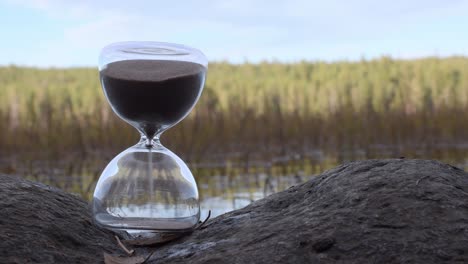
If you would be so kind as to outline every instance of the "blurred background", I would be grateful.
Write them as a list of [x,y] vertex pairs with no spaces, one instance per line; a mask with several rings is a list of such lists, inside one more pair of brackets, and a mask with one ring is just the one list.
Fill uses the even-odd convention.
[[120,152],[137,142],[139,136],[136,130],[117,118],[106,101],[99,82],[97,60],[101,48],[115,41],[148,40],[181,43],[201,49],[210,60],[207,80],[201,99],[188,117],[163,135],[162,142],[188,163],[198,182],[204,212],[210,208],[215,215],[244,206],[257,199],[305,181],[330,168],[352,160],[379,158],[413,158],[436,159],[467,169],[468,162],[468,37],[466,33],[468,1],[369,1],[312,1],[300,0],[278,1],[185,1],[175,4],[170,1],[121,1],[0,0],[0,172],[19,175],[56,186],[90,199],[96,182],[107,163]]

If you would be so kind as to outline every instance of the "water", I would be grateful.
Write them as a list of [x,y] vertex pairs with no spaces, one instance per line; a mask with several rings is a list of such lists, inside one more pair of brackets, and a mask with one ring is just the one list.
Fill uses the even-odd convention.
[[[394,149],[384,146],[376,146],[371,154],[357,150],[337,153],[330,153],[319,151],[310,151],[300,155],[294,154],[282,156],[269,161],[251,160],[247,162],[238,162],[230,161],[214,163],[207,162],[202,164],[189,164],[198,184],[201,206],[201,219],[206,218],[209,209],[212,217],[237,209],[242,208],[254,201],[276,192],[283,190],[311,179],[317,174],[346,162],[354,160],[377,158],[400,158],[394,155]],[[25,175],[30,179],[59,187],[69,192],[75,193],[90,201],[95,184],[105,166],[113,158],[113,153],[88,153],[86,157],[73,155],[65,156],[58,159],[40,160],[36,155],[0,157],[0,172],[19,175]],[[468,144],[453,146],[440,146],[429,153],[423,149],[415,148],[410,152],[403,153],[406,158],[413,158],[436,159],[464,169],[468,169]]]

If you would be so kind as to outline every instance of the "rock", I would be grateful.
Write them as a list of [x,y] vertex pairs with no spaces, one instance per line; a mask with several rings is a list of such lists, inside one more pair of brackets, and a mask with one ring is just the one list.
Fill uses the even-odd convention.
[[349,163],[328,171],[307,182],[253,203],[245,208],[228,213],[211,220],[202,230],[195,232],[190,236],[157,249],[151,258],[150,263],[332,263],[419,263],[468,262],[468,174],[460,169],[435,161],[397,159],[393,160],[372,160]]
[[12,176],[0,175],[0,263],[103,263],[103,252],[115,252],[119,250],[115,243],[112,233],[101,229],[92,224],[90,211],[86,202],[74,195],[66,193],[58,189]]
[[[149,252],[154,251],[147,263],[382,263],[421,263],[468,262],[468,174],[460,169],[435,161],[397,159],[399,160],[372,160],[349,163],[328,171],[307,182],[253,203],[245,208],[228,213],[211,220],[204,226],[190,235],[156,248],[137,248],[137,255],[145,255]],[[37,184],[11,177],[0,177],[1,242],[0,247],[2,259],[38,262],[89,263],[102,261],[102,252],[122,253],[116,247],[112,235],[91,225],[88,211],[85,203],[74,196]]]

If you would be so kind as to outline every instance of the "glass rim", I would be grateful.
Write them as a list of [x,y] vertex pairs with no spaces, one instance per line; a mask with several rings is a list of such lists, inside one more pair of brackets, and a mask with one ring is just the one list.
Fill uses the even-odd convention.
[[205,54],[198,49],[185,45],[176,43],[153,41],[122,41],[120,42],[115,42],[107,45],[101,49],[100,56],[100,60],[108,54],[111,53],[115,56],[124,59],[130,59],[133,57],[137,57],[140,59],[147,59],[149,60],[153,58],[162,59],[182,59],[199,63],[207,68],[208,62]]

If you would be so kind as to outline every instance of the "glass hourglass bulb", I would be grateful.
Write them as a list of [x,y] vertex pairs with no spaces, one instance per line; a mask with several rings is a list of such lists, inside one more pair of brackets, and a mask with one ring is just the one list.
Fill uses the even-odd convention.
[[142,134],[139,142],[121,153],[112,160],[103,171],[96,186],[93,199],[93,217],[97,224],[109,229],[139,232],[156,231],[183,231],[191,229],[198,223],[200,214],[197,185],[193,176],[186,164],[175,154],[160,144],[159,137],[163,132],[183,119],[195,105],[203,89],[207,66],[207,59],[200,51],[183,45],[155,42],[122,42],[109,45],[102,50],[99,63],[101,83],[106,97],[114,112],[121,118],[136,128]]

